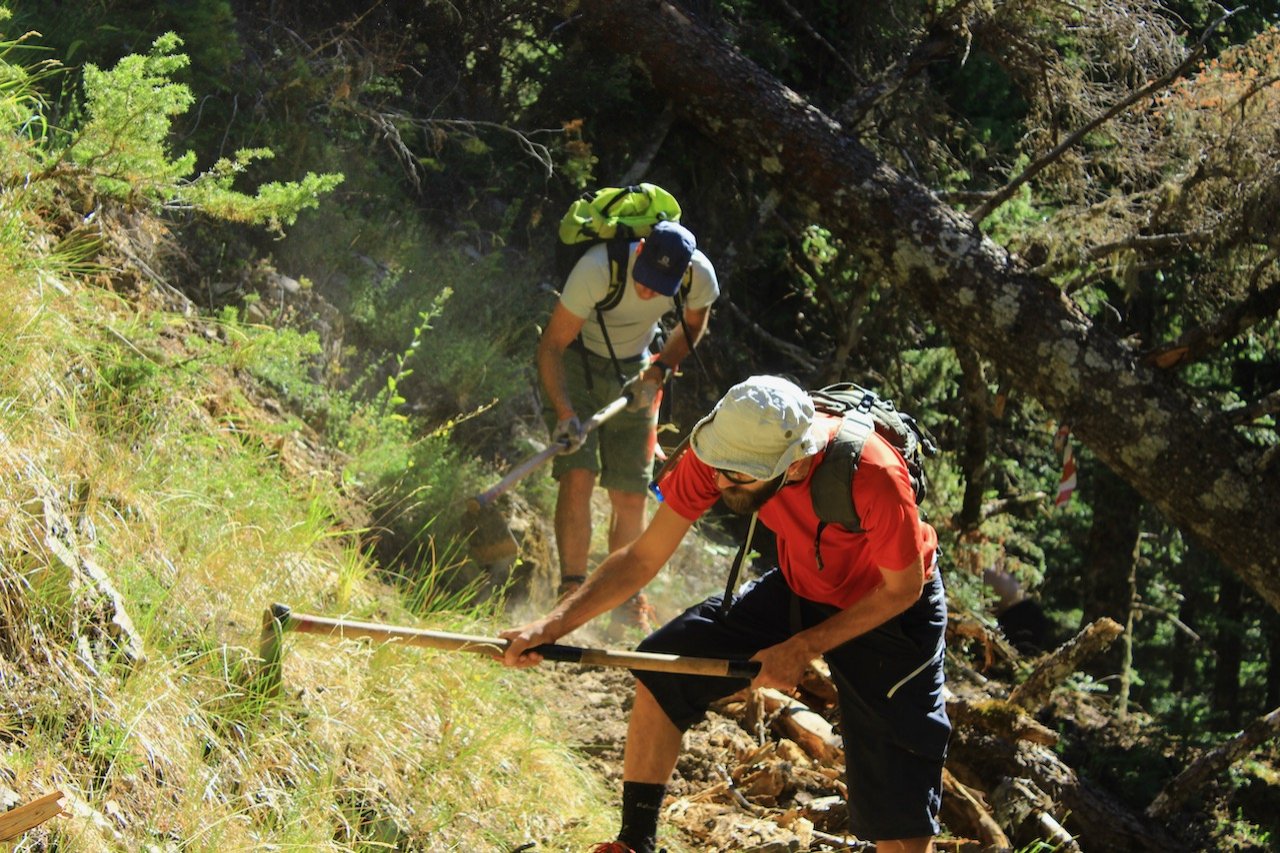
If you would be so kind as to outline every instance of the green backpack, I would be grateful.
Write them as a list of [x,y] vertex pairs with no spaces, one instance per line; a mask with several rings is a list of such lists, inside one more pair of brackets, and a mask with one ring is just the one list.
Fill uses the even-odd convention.
[[587,192],[571,204],[559,223],[556,262],[561,279],[567,276],[586,249],[597,243],[611,241],[625,245],[648,234],[659,221],[680,221],[681,207],[672,194],[650,182],[623,187],[609,187]]
[[835,523],[853,532],[861,532],[860,519],[852,500],[851,485],[865,442],[872,432],[877,432],[901,453],[906,463],[916,504],[920,504],[927,495],[927,482],[922,458],[938,453],[937,446],[912,415],[898,410],[894,404],[871,390],[850,382],[842,382],[809,392],[817,411],[843,416],[843,423],[811,481],[811,494],[813,507],[822,524]]
[[[606,243],[611,281],[605,296],[594,305],[596,316],[620,382],[624,377],[611,346],[603,313],[617,307],[625,294],[631,243],[648,235],[654,226],[661,221],[679,221],[682,207],[671,193],[652,183],[641,183],[622,187],[608,187],[586,192],[571,204],[559,223],[556,251],[556,268],[561,281],[565,279],[588,248],[598,243]],[[684,323],[682,304],[692,284],[692,266],[675,297],[675,311],[680,323]]]

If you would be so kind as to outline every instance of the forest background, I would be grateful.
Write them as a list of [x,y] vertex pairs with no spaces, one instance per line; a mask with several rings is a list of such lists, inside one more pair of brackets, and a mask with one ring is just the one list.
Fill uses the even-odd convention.
[[[555,737],[553,682],[535,689],[483,663],[424,664],[379,648],[304,655],[287,673],[298,692],[272,699],[249,690],[258,617],[266,602],[283,599],[309,610],[493,631],[514,599],[546,600],[550,482],[533,476],[504,504],[524,549],[516,564],[480,565],[467,554],[464,501],[545,442],[531,357],[555,296],[554,233],[561,212],[584,189],[647,180],[673,191],[722,281],[710,335],[674,386],[673,441],[733,383],[753,372],[785,372],[809,387],[847,378],[877,388],[920,417],[945,452],[930,462],[929,516],[943,539],[953,609],[992,622],[985,568],[1014,575],[1048,613],[1055,641],[1106,615],[1127,628],[1121,641],[1068,685],[1104,711],[1112,726],[1084,734],[1061,722],[1064,758],[1139,811],[1194,756],[1280,705],[1280,634],[1276,621],[1276,462],[1280,43],[1274,2],[1228,10],[1208,2],[980,3],[706,2],[630,4],[580,9],[542,2],[184,3],[14,3],[2,30],[0,222],[4,608],[1,778],[9,806],[53,785],[72,795],[77,821],[51,824],[21,849],[375,848],[387,834],[419,849],[514,849],[524,837],[567,846],[609,835],[608,792]],[[1176,824],[1201,849],[1266,849],[1278,830],[1276,747],[1268,743],[1214,782]],[[719,584],[739,525],[717,516],[693,573],[656,590],[672,606]],[[734,65],[713,50],[660,51],[671,30],[747,60],[771,89],[730,117]],[[767,123],[798,103],[810,111],[813,148],[801,154]],[[1055,504],[1068,447],[1078,476],[1069,502]],[[864,182],[814,180],[841,162],[867,170]],[[978,652],[957,641],[953,663],[972,667]]]

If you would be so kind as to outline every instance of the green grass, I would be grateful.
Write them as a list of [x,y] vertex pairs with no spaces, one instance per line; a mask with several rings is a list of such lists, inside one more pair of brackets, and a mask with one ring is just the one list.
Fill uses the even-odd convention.
[[[156,324],[119,299],[92,298],[73,280],[70,294],[38,292],[11,276],[0,280],[0,456],[3,460],[0,559],[7,619],[0,643],[30,647],[61,666],[23,716],[5,720],[6,766],[17,791],[32,795],[54,786],[100,815],[119,815],[99,826],[83,816],[56,821],[37,831],[59,850],[133,850],[168,842],[190,850],[282,848],[317,850],[377,849],[378,843],[417,843],[425,849],[509,850],[532,838],[599,839],[605,793],[557,743],[538,673],[512,673],[479,658],[301,636],[287,638],[282,696],[268,699],[252,691],[259,617],[272,600],[309,611],[469,629],[492,612],[471,607],[467,595],[437,588],[451,552],[426,554],[432,567],[405,590],[390,584],[338,507],[351,503],[333,471],[299,470],[280,449],[292,436],[247,403],[228,368],[207,357],[200,371],[183,369],[181,353],[163,353],[147,328],[175,328],[178,317]],[[143,657],[134,659],[106,622],[104,599],[79,571],[86,560],[102,568],[140,639]],[[32,680],[6,681],[9,707]],[[51,537],[49,517],[69,522]]]
[[[24,800],[60,789],[69,813],[27,834],[17,849],[103,850],[508,850],[533,840],[543,849],[576,849],[608,836],[614,819],[606,792],[557,741],[552,687],[543,673],[508,671],[483,658],[298,635],[286,637],[280,695],[265,695],[256,680],[259,626],[266,606],[279,600],[307,612],[491,634],[498,605],[447,583],[462,553],[431,530],[435,515],[478,477],[451,455],[447,426],[415,435],[403,419],[306,383],[315,342],[297,332],[252,326],[233,316],[191,317],[159,309],[146,276],[121,277],[109,230],[68,240],[68,206],[55,179],[18,192],[42,142],[0,130],[0,494],[0,776]],[[377,521],[367,501],[379,492],[398,497],[392,512],[413,514],[412,573],[378,564],[369,540]],[[260,408],[254,400],[290,389],[286,400],[342,413],[351,456],[338,453],[296,416]],[[412,367],[456,379],[458,369],[483,372],[482,358],[453,357],[450,372],[439,370],[425,347]],[[0,106],[26,104],[21,86],[0,90]]]

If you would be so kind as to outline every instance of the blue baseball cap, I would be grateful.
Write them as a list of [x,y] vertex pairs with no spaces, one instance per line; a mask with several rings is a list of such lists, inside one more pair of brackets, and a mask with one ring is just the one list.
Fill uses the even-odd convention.
[[696,239],[690,231],[678,223],[671,221],[663,221],[658,223],[644,240],[643,247],[632,268],[632,277],[641,285],[665,296],[674,296],[678,290],[696,248]]

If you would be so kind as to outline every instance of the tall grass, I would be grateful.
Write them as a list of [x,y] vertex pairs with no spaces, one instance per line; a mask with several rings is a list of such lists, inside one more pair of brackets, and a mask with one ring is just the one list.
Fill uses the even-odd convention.
[[[58,177],[30,187],[23,176],[43,160],[39,141],[16,133],[8,105],[36,103],[21,86],[0,87],[0,186],[6,194],[0,206],[0,661],[0,777],[25,800],[56,788],[65,794],[68,813],[25,835],[16,850],[509,850],[533,840],[543,849],[575,849],[605,837],[604,792],[555,741],[547,683],[536,673],[510,673],[481,658],[302,636],[286,638],[282,691],[274,697],[254,689],[261,613],[273,600],[311,611],[456,628],[473,627],[492,614],[439,582],[454,556],[425,547],[419,557],[428,567],[408,589],[389,582],[364,543],[358,490],[298,420],[258,408],[253,374],[301,353],[298,336],[219,320],[170,314],[100,287],[110,276],[85,253],[56,250],[68,223],[44,219],[60,210]],[[366,448],[394,458],[395,444]]]

